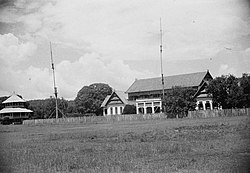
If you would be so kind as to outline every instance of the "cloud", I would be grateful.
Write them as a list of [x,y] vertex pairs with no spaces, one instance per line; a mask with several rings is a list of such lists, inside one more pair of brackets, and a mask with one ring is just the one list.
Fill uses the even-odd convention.
[[[104,61],[105,58],[96,53],[88,53],[74,61],[65,60],[55,64],[56,70],[56,82],[59,93],[59,97],[62,97],[70,99],[74,99],[77,93],[83,86],[98,82],[107,83],[112,87],[121,90],[126,90],[135,78],[144,78],[148,76],[152,76],[153,74],[146,70],[140,72],[133,70],[121,60],[112,59],[111,61]],[[12,34],[0,35],[0,51],[1,49],[0,60],[5,63],[1,63],[0,76],[1,83],[0,88],[0,94],[10,94],[14,91],[23,95],[24,97],[29,99],[34,98],[46,98],[53,95],[53,88],[52,73],[51,69],[31,66],[29,64],[27,68],[21,69],[16,67],[21,65],[23,61],[28,60],[34,56],[34,50],[36,50],[36,45],[31,42],[20,42],[20,40]]]
[[[1,86],[0,91],[5,92],[9,90],[19,90],[23,92],[30,98],[45,97],[53,93],[51,72],[48,59],[49,55],[48,42],[52,41],[54,48],[54,52],[56,67],[56,72],[59,94],[66,98],[74,98],[77,92],[82,86],[97,82],[104,82],[119,90],[126,90],[135,78],[153,77],[159,70],[157,64],[152,71],[152,63],[148,69],[142,65],[146,60],[159,62],[159,18],[162,17],[163,35],[163,60],[167,65],[172,64],[166,62],[184,62],[199,59],[205,60],[212,58],[214,62],[208,62],[211,64],[216,63],[215,74],[240,73],[249,67],[249,52],[246,48],[250,46],[246,38],[243,44],[243,39],[250,36],[249,10],[242,1],[233,1],[223,0],[219,1],[211,0],[167,1],[163,0],[155,1],[150,0],[140,1],[117,1],[109,0],[103,1],[91,0],[76,0],[72,1],[64,0],[31,1],[22,0],[5,4],[0,11],[0,22],[13,26],[9,34],[0,35],[0,45],[1,73],[0,77],[4,82]],[[181,68],[183,73],[208,69],[208,63],[193,65],[188,68],[183,64],[166,68],[171,70],[171,74],[178,74]],[[125,63],[127,61],[135,61],[133,68]],[[233,53],[225,52],[225,47],[232,49]],[[243,62],[237,62],[239,56]]]
[[148,76],[152,76],[153,74],[147,71],[140,72],[131,69],[128,65],[124,64],[122,60],[114,60],[105,63],[102,59],[101,56],[95,53],[91,53],[83,56],[78,60],[73,62],[67,61],[63,61],[56,65],[56,73],[58,84],[59,90],[64,93],[64,97],[68,98],[73,96],[75,97],[78,91],[84,86],[89,85],[93,83],[105,83],[116,89],[123,90],[125,91],[132,83],[135,78],[144,78]]
[[9,34],[0,35],[0,57],[2,64],[9,66],[13,66],[18,64],[19,62],[23,61],[33,55],[37,48],[35,44],[31,42],[22,43],[18,38],[13,35],[14,34],[9,33]]
[[250,47],[246,49],[245,52],[250,52]]
[[0,89],[0,93],[5,94],[11,94],[14,90],[18,93],[25,93],[29,98],[42,96],[44,92],[48,89],[47,84],[49,74],[47,69],[41,69],[30,66],[24,69],[20,68],[21,64],[25,61],[29,61],[34,55],[37,47],[34,43],[30,42],[21,42],[17,37],[12,34],[5,34],[0,36],[0,62],[1,60],[0,69],[0,78],[1,82]]
[[18,1],[14,3],[15,5],[4,9],[5,13],[1,16],[9,17],[13,21],[23,22],[26,31],[51,41],[74,45],[79,48],[85,48],[87,46],[94,52],[104,55],[105,58],[112,59],[112,58],[126,60],[139,59],[137,60],[154,59],[158,57],[159,47],[159,18],[162,17],[162,23],[164,32],[163,39],[164,55],[170,60],[204,59],[214,55],[223,49],[225,45],[238,46],[232,42],[237,38],[249,34],[249,23],[242,15],[249,11],[241,1],[237,2],[224,0],[220,1],[216,1],[206,0],[199,2],[195,0],[185,1],[153,1],[149,0],[128,2],[121,1],[86,1],[76,0],[72,1],[62,0],[54,1]]
[[222,64],[219,69],[219,73],[222,74],[226,75],[231,74],[235,74],[236,73],[236,69],[232,68],[234,67],[229,67],[229,65],[227,64]]

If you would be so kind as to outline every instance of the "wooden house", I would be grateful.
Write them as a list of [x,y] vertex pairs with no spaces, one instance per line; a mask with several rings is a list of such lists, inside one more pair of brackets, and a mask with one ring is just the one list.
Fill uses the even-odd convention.
[[106,97],[101,106],[103,109],[103,114],[104,116],[109,115],[118,115],[123,113],[123,110],[126,105],[130,104],[134,104],[134,102],[132,101],[128,101],[128,97],[126,93],[122,91],[116,91],[114,90],[111,94]]
[[8,119],[9,122],[13,122],[18,121],[22,122],[24,119],[28,119],[33,112],[33,111],[30,110],[26,108],[25,109],[25,105],[26,101],[20,96],[14,93],[9,97],[9,98],[2,102],[2,103],[4,106],[4,108],[0,110],[0,118],[2,121]]
[[[137,114],[142,113],[142,114],[153,113],[159,113],[162,109],[162,80],[160,76],[155,78],[139,79],[135,80],[133,84],[130,86],[126,92],[128,95],[128,100],[135,101]],[[169,76],[164,77],[164,88],[165,94],[169,90],[176,86],[180,87],[189,88],[193,88],[197,90],[195,97],[197,101],[197,105],[196,109],[202,109],[204,110],[209,109],[213,109],[212,103],[212,99],[206,92],[206,86],[208,85],[209,81],[213,79],[209,71],[201,72],[194,73]]]

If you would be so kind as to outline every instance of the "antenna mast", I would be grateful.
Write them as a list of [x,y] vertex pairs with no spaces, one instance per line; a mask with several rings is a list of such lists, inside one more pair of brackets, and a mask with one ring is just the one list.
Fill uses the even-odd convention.
[[52,49],[51,42],[50,43],[50,47],[51,61],[52,66],[53,78],[54,90],[56,105],[56,120],[58,117],[58,108],[57,95],[58,95],[57,90],[55,78],[55,71],[53,59]]
[[161,68],[161,73],[162,87],[162,109],[164,112],[164,107],[163,103],[165,94],[164,91],[164,80],[163,71],[162,56],[163,49],[162,42],[163,42],[162,39],[162,32],[161,17],[160,19],[160,54]]

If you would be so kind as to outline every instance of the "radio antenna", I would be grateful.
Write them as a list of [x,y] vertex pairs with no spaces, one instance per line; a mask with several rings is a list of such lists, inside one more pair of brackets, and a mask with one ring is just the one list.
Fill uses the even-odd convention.
[[164,113],[164,106],[163,104],[165,96],[164,89],[164,83],[163,68],[162,58],[163,48],[162,43],[163,41],[162,36],[162,32],[161,17],[160,20],[160,55],[161,69],[161,74],[162,88],[162,109]]
[[57,98],[58,94],[56,84],[55,75],[55,71],[53,59],[52,49],[51,42],[50,43],[50,48],[51,62],[52,67],[53,79],[54,90],[56,105],[56,119],[58,119],[58,102]]

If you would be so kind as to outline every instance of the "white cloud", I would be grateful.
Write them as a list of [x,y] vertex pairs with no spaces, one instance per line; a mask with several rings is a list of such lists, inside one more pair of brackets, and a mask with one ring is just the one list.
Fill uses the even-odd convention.
[[[158,57],[159,47],[159,18],[162,17],[162,23],[164,31],[163,44],[165,57],[169,60],[207,58],[213,56],[227,45],[235,46],[232,41],[236,38],[250,33],[249,24],[240,18],[246,9],[240,2],[236,2],[224,0],[220,1],[213,1],[209,0],[199,1],[194,0],[186,1],[154,1],[150,0],[129,2],[125,1],[115,1],[111,0],[105,1],[86,1],[76,0],[72,1],[64,0],[57,0],[55,1],[40,2],[20,1],[16,4],[21,9],[25,9],[25,15],[20,15],[16,20],[25,24],[26,32],[41,36],[53,42],[60,42],[73,45],[84,48],[87,46],[93,51],[103,55],[109,59],[154,59]],[[11,10],[14,14],[15,10]]]
[[125,91],[132,83],[135,78],[144,78],[148,76],[152,76],[152,73],[148,72],[149,71],[140,72],[133,70],[127,65],[124,64],[122,60],[113,60],[107,63],[102,61],[100,55],[95,53],[91,53],[81,57],[78,61],[71,62],[69,61],[64,61],[60,63],[56,66],[56,73],[58,84],[59,89],[64,95],[64,97],[69,98],[75,97],[78,91],[84,86],[89,85],[92,83],[105,83],[109,84],[113,88]]
[[[122,60],[116,59],[109,61],[103,61],[105,58],[96,53],[89,53],[72,62],[66,60],[55,64],[56,70],[56,81],[59,93],[59,97],[74,99],[77,93],[83,86],[98,82],[106,83],[115,88],[121,90],[126,90],[135,78],[143,78],[154,75],[148,71],[138,72],[129,68],[129,66],[124,64]],[[0,65],[1,69],[0,80],[1,78],[0,93],[4,94],[8,93],[10,94],[14,91],[23,95],[24,97],[29,99],[34,98],[46,98],[53,94],[53,90],[52,71],[47,68],[42,68],[31,66],[31,65],[24,69],[17,69],[21,61],[25,60],[30,56],[34,55],[34,50],[36,47],[33,43],[29,42],[25,43],[20,43],[20,40],[12,34],[8,34],[0,36],[0,49],[1,50],[0,59],[6,63]]]
[[245,52],[250,52],[250,47],[246,49],[245,48]]
[[37,48],[35,44],[31,42],[21,43],[19,39],[12,34],[10,33],[8,34],[0,35],[0,59],[2,63],[3,64],[9,66],[13,66],[22,61],[33,55]]
[[7,93],[11,94],[14,91],[21,94],[24,93],[24,97],[32,98],[32,97],[36,98],[40,96],[44,97],[46,92],[48,88],[48,81],[49,74],[48,69],[42,69],[36,68],[31,66],[25,69],[19,68],[21,63],[28,60],[33,57],[37,47],[34,43],[30,42],[21,42],[17,37],[12,34],[5,34],[0,36],[0,62],[1,60],[0,69],[0,78],[1,82],[0,89],[0,93],[7,94]]
[[222,64],[219,69],[219,74],[227,75],[230,74],[235,74],[236,73],[236,69],[232,67],[228,67],[230,66],[227,64]]
[[[20,28],[16,28],[22,35],[16,36],[12,34],[0,35],[0,45],[1,73],[1,79],[7,76],[11,79],[4,79],[6,84],[1,84],[0,92],[17,89],[25,92],[28,97],[45,97],[52,93],[51,70],[44,68],[46,64],[42,58],[49,56],[48,41],[63,44],[60,49],[67,48],[67,58],[63,58],[55,49],[56,72],[59,94],[66,98],[73,98],[81,87],[96,82],[104,82],[119,90],[126,90],[135,78],[151,77],[155,74],[146,70],[137,71],[124,64],[124,60],[138,60],[142,62],[146,59],[153,60],[159,60],[159,18],[162,17],[163,35],[163,57],[164,61],[216,58],[225,47],[239,47],[241,38],[250,33],[250,23],[242,19],[242,15],[249,11],[238,2],[225,0],[218,1],[214,0],[206,0],[202,1],[190,0],[167,1],[163,0],[155,1],[150,0],[136,1],[108,0],[104,1],[88,0],[78,0],[70,1],[66,0],[30,1],[25,0],[14,3],[18,8],[9,7],[0,12],[0,21],[8,23],[20,23]],[[217,65],[218,74],[241,73],[239,65],[232,65],[232,57],[230,62],[224,61]],[[38,64],[28,65],[26,69],[22,69],[20,64],[26,60],[35,61],[41,61],[44,66]],[[244,54],[237,52],[231,55],[225,53],[221,56],[241,56],[247,61],[247,48]],[[177,74],[180,68],[184,68],[179,66],[174,70]],[[18,79],[22,79],[18,85],[15,84]],[[33,58],[32,55],[41,58]],[[32,90],[31,94],[28,90]]]

